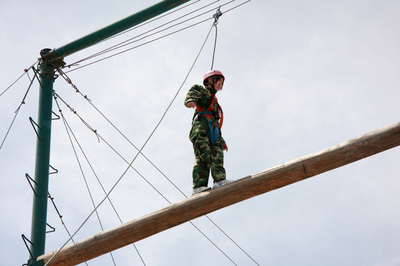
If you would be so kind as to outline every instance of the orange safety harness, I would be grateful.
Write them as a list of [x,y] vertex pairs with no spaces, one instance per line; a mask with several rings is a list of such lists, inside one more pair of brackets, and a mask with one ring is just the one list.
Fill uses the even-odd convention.
[[[207,110],[202,109],[200,106],[196,105],[196,109],[199,113],[196,115],[204,114],[207,118],[209,122],[212,120],[211,115],[213,115],[212,112],[214,110],[214,106],[216,102],[219,106],[218,113],[214,115],[216,124],[220,129],[222,128],[223,120],[223,112],[221,107],[218,103],[218,100],[216,96],[215,95],[211,95],[213,98],[211,103]],[[218,121],[219,119],[219,123]]]
[[[196,105],[196,110],[199,112],[193,120],[193,125],[198,115],[203,114],[205,115],[208,121],[209,131],[209,137],[210,141],[212,144],[216,143],[220,135],[220,130],[222,126],[223,122],[223,115],[222,108],[219,106],[218,101],[215,95],[211,95],[213,98],[211,103],[207,110],[203,110],[200,106]],[[218,104],[219,108],[217,114],[213,114],[212,112],[214,109],[214,104]],[[215,124],[218,126],[213,126],[212,121],[212,115],[214,115],[215,119]]]

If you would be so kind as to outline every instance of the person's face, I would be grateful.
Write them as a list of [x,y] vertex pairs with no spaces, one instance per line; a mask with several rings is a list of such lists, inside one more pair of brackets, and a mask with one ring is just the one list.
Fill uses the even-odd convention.
[[224,83],[224,79],[222,78],[218,79],[217,82],[216,80],[214,84],[214,88],[216,91],[220,91],[222,88]]

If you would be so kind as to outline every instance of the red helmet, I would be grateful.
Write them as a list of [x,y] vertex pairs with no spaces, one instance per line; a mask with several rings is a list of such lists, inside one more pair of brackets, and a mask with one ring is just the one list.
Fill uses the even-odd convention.
[[204,75],[203,80],[203,84],[204,84],[206,80],[210,77],[215,76],[222,76],[222,77],[224,80],[225,82],[225,78],[221,71],[217,70],[212,70],[208,72]]

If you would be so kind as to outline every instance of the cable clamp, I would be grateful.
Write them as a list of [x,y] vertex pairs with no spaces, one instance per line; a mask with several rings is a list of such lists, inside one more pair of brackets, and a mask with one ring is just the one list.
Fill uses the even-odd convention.
[[62,220],[62,216],[63,217],[60,213],[56,205],[55,206],[54,197],[51,196],[49,192],[48,193],[48,197],[51,201],[57,213],[63,224],[64,224]]
[[217,22],[220,16],[222,16],[222,14],[223,14],[220,10],[221,7],[219,7],[216,12],[213,16],[214,20],[214,23],[218,23]]

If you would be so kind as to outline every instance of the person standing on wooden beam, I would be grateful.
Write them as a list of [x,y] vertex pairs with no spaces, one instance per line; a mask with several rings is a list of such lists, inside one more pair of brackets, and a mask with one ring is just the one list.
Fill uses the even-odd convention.
[[187,94],[184,104],[188,108],[195,108],[194,115],[192,121],[192,127],[189,136],[191,143],[192,141],[195,157],[195,163],[193,167],[193,190],[192,195],[211,189],[208,185],[210,170],[213,180],[213,188],[221,186],[229,182],[226,178],[226,172],[223,165],[223,150],[228,151],[228,147],[224,139],[222,138],[221,129],[223,121],[223,113],[221,108],[215,95],[218,91],[222,90],[225,78],[221,71],[215,70],[211,70],[204,75],[203,80],[203,86],[199,85],[192,86]]

